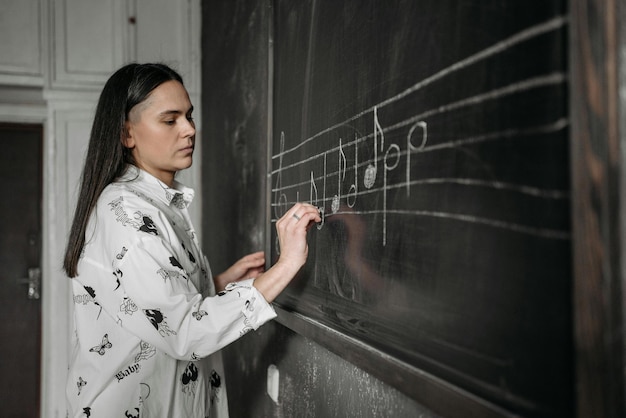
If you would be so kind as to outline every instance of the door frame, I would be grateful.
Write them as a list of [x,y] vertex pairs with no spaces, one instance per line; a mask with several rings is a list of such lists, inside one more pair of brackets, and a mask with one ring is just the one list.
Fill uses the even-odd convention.
[[[38,124],[43,126],[42,145],[43,152],[42,241],[41,265],[42,273],[41,306],[40,413],[42,417],[64,417],[66,408],[65,401],[65,384],[70,350],[69,345],[70,316],[69,309],[69,281],[62,272],[59,254],[65,243],[65,231],[61,230],[57,221],[57,200],[66,201],[56,194],[58,178],[55,172],[54,164],[56,153],[56,146],[50,138],[51,127],[48,107],[44,104],[31,105],[21,104],[0,104],[0,122],[22,124]],[[65,321],[59,320],[66,317]]]

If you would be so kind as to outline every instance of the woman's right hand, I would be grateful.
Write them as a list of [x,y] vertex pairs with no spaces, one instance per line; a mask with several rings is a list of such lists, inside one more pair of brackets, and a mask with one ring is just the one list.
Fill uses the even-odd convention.
[[317,222],[321,221],[319,210],[311,204],[303,203],[297,203],[292,207],[276,222],[276,227],[280,249],[280,256],[277,263],[285,263],[292,266],[295,270],[294,275],[303,266],[306,261],[308,253],[308,244],[306,239],[308,230]]
[[294,277],[306,261],[308,254],[307,232],[314,224],[321,221],[319,210],[313,205],[306,203],[297,203],[292,207],[275,223],[280,247],[280,256],[277,262],[273,266],[254,281],[254,285],[263,295],[268,302],[273,301]]

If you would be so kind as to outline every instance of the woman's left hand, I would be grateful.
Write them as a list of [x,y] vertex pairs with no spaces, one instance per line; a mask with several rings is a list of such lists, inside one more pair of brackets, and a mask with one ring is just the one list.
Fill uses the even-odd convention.
[[223,290],[228,283],[257,277],[260,274],[264,272],[265,262],[265,254],[262,250],[245,256],[238,260],[224,272],[214,277],[214,280],[217,292]]

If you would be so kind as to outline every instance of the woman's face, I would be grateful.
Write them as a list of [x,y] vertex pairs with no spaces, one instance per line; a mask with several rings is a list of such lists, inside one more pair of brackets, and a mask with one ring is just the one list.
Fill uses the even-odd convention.
[[171,186],[176,172],[191,166],[195,140],[195,125],[192,118],[193,109],[187,92],[183,85],[177,81],[167,81],[153,90],[145,100],[132,108],[126,123],[127,135],[125,142],[126,147],[130,149],[136,165]]

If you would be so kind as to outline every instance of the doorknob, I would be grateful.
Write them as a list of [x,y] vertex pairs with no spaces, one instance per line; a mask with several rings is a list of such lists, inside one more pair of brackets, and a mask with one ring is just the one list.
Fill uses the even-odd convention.
[[40,299],[41,270],[39,267],[28,268],[28,278],[24,278],[18,279],[18,283],[28,284],[28,294],[27,292],[28,299]]

